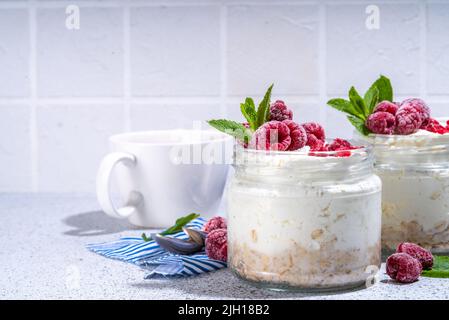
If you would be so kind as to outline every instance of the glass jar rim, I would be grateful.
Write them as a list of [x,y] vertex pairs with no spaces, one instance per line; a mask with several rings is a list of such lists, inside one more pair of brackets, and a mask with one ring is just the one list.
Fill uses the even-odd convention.
[[[245,148],[240,145],[236,145],[236,149],[240,149],[244,152],[248,154],[272,156],[280,156],[304,158],[328,158],[335,159],[350,158],[356,155],[363,155],[372,152],[373,147],[370,143],[366,145],[360,146],[355,149],[346,150],[326,151],[312,151],[308,148],[303,148],[298,150],[292,151],[265,150],[259,150],[255,149]],[[350,156],[343,157],[340,155],[344,152],[351,152]],[[358,142],[354,140],[347,140],[353,145]],[[334,140],[331,139],[326,139],[326,142],[330,142]]]
[[[240,172],[244,172],[248,175],[255,176],[276,176],[280,179],[287,177],[296,178],[300,177],[305,180],[316,181],[338,179],[350,179],[367,175],[372,174],[373,170],[373,154],[371,145],[361,146],[360,148],[346,151],[333,151],[309,152],[308,148],[300,151],[271,151],[248,149],[236,145],[233,166]],[[338,156],[338,152],[351,152],[351,156]]]

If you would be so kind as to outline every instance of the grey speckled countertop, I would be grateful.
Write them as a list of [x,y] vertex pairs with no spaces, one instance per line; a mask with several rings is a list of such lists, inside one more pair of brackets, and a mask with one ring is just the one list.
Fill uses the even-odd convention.
[[313,294],[277,292],[256,288],[235,278],[227,269],[193,278],[173,280],[144,280],[144,270],[130,264],[104,258],[85,249],[84,244],[114,240],[123,235],[140,235],[142,231],[121,220],[116,220],[108,217],[100,211],[94,197],[90,195],[46,194],[0,194],[0,299],[234,299],[262,299],[266,298],[275,299],[449,299],[449,280],[424,278],[412,284],[402,285],[389,281],[382,269],[379,283],[367,289],[337,294]]

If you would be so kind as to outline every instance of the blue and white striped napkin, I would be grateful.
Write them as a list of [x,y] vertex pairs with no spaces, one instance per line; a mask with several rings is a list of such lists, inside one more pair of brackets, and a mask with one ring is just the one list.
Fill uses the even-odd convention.
[[[160,277],[183,277],[195,275],[217,270],[226,267],[226,263],[208,258],[204,251],[191,255],[177,255],[169,253],[163,249],[153,240],[145,242],[141,237],[123,237],[116,241],[96,244],[88,244],[87,248],[92,251],[109,258],[116,259],[135,264],[143,268],[149,269],[150,273],[145,276],[145,279]],[[196,229],[201,229],[207,220],[201,217],[193,220],[185,226]],[[183,231],[169,236],[182,239],[189,239]]]

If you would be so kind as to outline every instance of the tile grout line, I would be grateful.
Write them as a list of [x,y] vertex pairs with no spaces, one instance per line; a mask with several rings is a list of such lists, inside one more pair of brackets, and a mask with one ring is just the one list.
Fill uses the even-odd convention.
[[36,54],[36,6],[34,0],[30,0],[28,9],[29,15],[29,38],[30,42],[29,63],[30,85],[30,137],[31,159],[31,187],[33,192],[37,192],[39,184],[38,178],[38,165],[39,157],[38,159],[39,150],[38,139],[37,116],[37,77]]
[[220,116],[226,119],[227,115],[227,104],[226,106],[227,98],[227,6],[223,4],[220,7]]
[[123,9],[123,33],[123,52],[124,62],[123,89],[123,101],[124,123],[124,130],[127,132],[131,130],[130,100],[130,44],[130,9],[128,5],[125,5]]
[[422,2],[419,7],[420,13],[419,12],[420,22],[420,85],[419,92],[420,90],[420,95],[426,102],[428,93],[427,90],[427,34],[426,36],[427,28],[427,6],[426,2]]
[[325,106],[327,93],[326,92],[327,88],[326,83],[326,53],[327,48],[326,43],[326,31],[327,26],[326,21],[327,18],[326,5],[323,1],[319,5],[319,29],[318,46],[319,54],[318,58],[319,72],[319,113],[320,121],[326,128],[327,124],[327,118]]

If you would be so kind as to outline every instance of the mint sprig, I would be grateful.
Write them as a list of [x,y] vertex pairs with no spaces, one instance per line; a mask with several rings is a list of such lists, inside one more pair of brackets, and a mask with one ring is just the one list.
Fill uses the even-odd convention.
[[350,89],[348,94],[349,100],[340,98],[332,99],[327,102],[328,105],[338,110],[347,114],[347,119],[361,134],[366,135],[370,133],[369,129],[365,125],[367,118],[372,114],[375,107],[380,101],[393,101],[393,91],[390,80],[382,74],[370,87],[364,95],[363,98],[361,96],[353,86]]
[[449,256],[434,256],[434,262],[433,266],[431,270],[425,270],[422,272],[422,276],[426,277],[439,278],[449,278]]
[[252,134],[251,130],[247,128],[242,124],[231,120],[221,119],[211,120],[207,121],[209,125],[210,125],[220,131],[230,135],[236,138],[238,140],[247,143],[250,141]]
[[273,85],[272,83],[267,90],[262,100],[259,104],[257,110],[254,101],[251,97],[247,97],[244,102],[240,104],[240,109],[242,114],[249,124],[249,128],[247,128],[241,123],[235,121],[224,119],[215,119],[207,121],[209,125],[220,131],[228,134],[234,137],[238,140],[244,143],[249,143],[252,137],[252,133],[265,123],[270,120],[270,102]]
[[266,92],[263,99],[260,103],[257,112],[257,127],[256,129],[264,124],[264,123],[269,121],[270,115],[270,108],[271,92],[274,84],[271,84],[267,91]]
[[[168,235],[180,232],[185,225],[191,221],[199,217],[200,215],[195,213],[191,213],[191,214],[181,217],[176,220],[174,225],[170,227],[159,233],[159,234],[164,235]],[[147,236],[145,233],[142,233],[142,239],[147,242],[152,240],[152,238]]]

